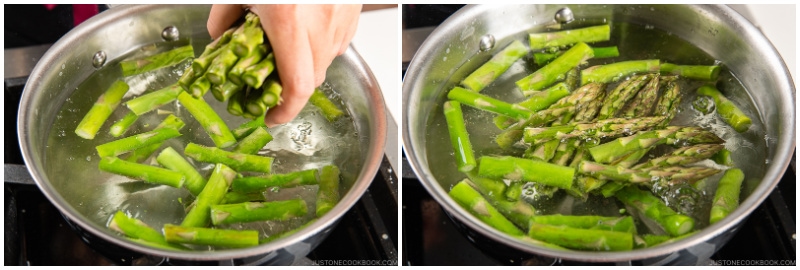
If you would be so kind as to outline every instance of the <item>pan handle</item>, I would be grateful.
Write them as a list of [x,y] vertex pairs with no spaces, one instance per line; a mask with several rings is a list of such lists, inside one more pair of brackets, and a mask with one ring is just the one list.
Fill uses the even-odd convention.
[[5,164],[4,175],[5,183],[27,184],[32,185],[36,184],[33,179],[25,165],[13,164]]

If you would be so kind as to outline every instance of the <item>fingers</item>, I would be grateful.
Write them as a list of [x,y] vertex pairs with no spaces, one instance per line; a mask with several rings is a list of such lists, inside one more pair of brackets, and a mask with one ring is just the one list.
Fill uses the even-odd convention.
[[244,12],[242,5],[226,4],[216,4],[212,6],[207,23],[207,28],[212,39],[215,39],[228,29],[241,17]]

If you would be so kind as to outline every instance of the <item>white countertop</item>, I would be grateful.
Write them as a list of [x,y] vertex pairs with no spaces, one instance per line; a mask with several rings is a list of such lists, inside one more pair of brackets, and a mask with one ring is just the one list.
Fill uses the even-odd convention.
[[[797,68],[796,47],[796,5],[757,5],[750,4],[746,5],[731,5],[731,7],[738,11],[760,29],[771,42],[782,57],[796,84],[797,78],[796,72]],[[744,6],[747,10],[740,10],[740,6]]]

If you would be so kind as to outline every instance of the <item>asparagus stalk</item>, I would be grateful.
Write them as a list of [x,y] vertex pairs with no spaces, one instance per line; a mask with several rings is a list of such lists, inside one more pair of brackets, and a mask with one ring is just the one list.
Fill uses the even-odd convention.
[[660,77],[657,73],[630,101],[618,114],[626,118],[643,117],[652,115],[653,106],[656,102],[658,98],[658,93]]
[[645,216],[653,220],[657,223],[669,234],[673,236],[677,236],[685,234],[694,229],[695,221],[690,217],[676,213],[659,199],[647,191],[641,190],[637,187],[629,186],[620,190],[616,193],[616,197],[626,205],[638,211]]
[[177,83],[163,88],[127,101],[125,104],[131,111],[140,116],[157,108],[174,101],[183,90]]
[[206,72],[211,64],[222,52],[230,47],[228,43],[224,45],[209,53],[205,53],[199,57],[194,59],[192,63],[191,67],[196,76],[203,76]]
[[113,83],[97,100],[78,125],[75,132],[79,137],[86,139],[94,139],[98,131],[111,114],[120,103],[125,94],[129,90],[129,86],[122,80],[118,80]]
[[245,83],[250,86],[254,88],[260,88],[262,84],[269,74],[271,74],[275,69],[275,61],[273,53],[269,53],[267,56],[256,64],[247,68],[241,76]]
[[138,121],[138,116],[134,112],[130,112],[122,118],[116,122],[110,127],[109,134],[114,137],[118,137],[124,134],[133,124],[137,119]]
[[184,91],[183,93],[179,94],[178,99],[183,106],[189,111],[204,129],[214,142],[217,147],[224,148],[233,145],[236,141],[232,134],[225,123],[213,109],[202,99],[196,99]]
[[99,163],[99,169],[108,172],[125,176],[144,181],[149,183],[166,185],[179,188],[183,185],[185,178],[183,174],[158,167],[130,162],[112,156],[102,158]]
[[597,119],[600,120],[611,118],[613,118],[622,107],[637,94],[644,85],[653,78],[653,75],[648,74],[636,76],[621,83],[607,95],[606,99],[598,114]]
[[700,144],[698,145],[686,146],[678,149],[667,155],[649,160],[649,161],[637,165],[631,168],[633,169],[646,169],[689,164],[710,158],[725,147],[723,145],[715,144]]
[[267,53],[268,47],[264,44],[260,44],[253,49],[248,55],[242,56],[230,70],[227,75],[227,79],[232,82],[238,85],[244,85],[245,83],[241,76],[247,68],[256,64],[264,58]]
[[219,148],[211,147],[207,147],[192,143],[189,143],[183,152],[189,157],[201,162],[212,163],[219,163],[227,165],[237,171],[245,171],[269,173],[274,159],[272,157],[268,157],[239,153],[235,153],[223,150]]
[[564,226],[557,226],[535,223],[531,223],[528,234],[531,238],[568,248],[584,250],[609,251],[626,250],[633,250],[633,233],[591,229],[586,229],[572,228]]
[[521,42],[517,40],[514,41],[492,57],[489,61],[485,63],[461,81],[461,85],[468,89],[476,92],[480,92],[484,88],[491,83],[510,68],[512,64],[524,56],[528,53],[528,48]]
[[529,34],[530,50],[537,50],[552,47],[557,47],[571,45],[577,43],[589,43],[602,41],[606,41],[610,39],[610,25],[601,25],[575,29],[552,32],[538,33],[533,33]]
[[723,219],[736,209],[739,205],[739,198],[742,182],[744,179],[744,173],[739,169],[736,168],[727,170],[719,181],[714,197],[710,215],[710,223],[713,224]]
[[524,78],[516,82],[517,86],[521,89],[523,95],[528,96],[551,85],[557,81],[563,78],[564,74],[587,60],[593,57],[593,52],[589,46],[582,42],[579,42],[550,63]]
[[254,202],[265,201],[265,196],[261,193],[241,193],[232,191],[226,193],[220,204],[232,204],[248,202]]
[[468,179],[463,180],[475,189],[482,194],[485,199],[510,221],[520,228],[525,228],[529,225],[529,220],[535,213],[535,209],[529,204],[521,200],[512,201],[508,201],[502,196],[507,188],[503,182],[477,176],[470,174]]
[[630,169],[619,166],[606,165],[588,161],[582,161],[578,168],[578,172],[584,174],[591,176],[596,176],[601,178],[629,183],[641,183],[654,182],[662,180],[672,183],[692,183],[720,172],[720,170],[703,167],[684,167],[676,166],[659,168],[639,169]]
[[320,109],[323,115],[330,122],[335,121],[345,113],[340,109],[318,88],[316,88],[311,96],[309,100],[310,103]]
[[253,13],[248,12],[245,17],[246,19],[241,32],[235,32],[231,40],[233,51],[238,57],[244,57],[251,54],[252,51],[257,50],[258,45],[263,45],[264,41],[264,32],[261,26],[259,17]]
[[676,75],[687,78],[691,79],[712,81],[716,81],[720,72],[720,66],[714,65],[709,66],[699,65],[678,65],[667,63],[662,63],[660,66],[660,72],[663,74],[667,74]]
[[579,67],[574,67],[576,68],[571,69],[565,74],[565,78],[564,83],[567,84],[568,89],[573,90],[578,89],[580,86],[580,71]]
[[565,226],[573,228],[601,230],[634,233],[636,233],[636,229],[633,218],[629,216],[610,217],[606,216],[596,216],[592,215],[578,216],[556,214],[554,215],[539,215],[531,217],[530,222],[540,224],[559,226]]
[[723,120],[740,133],[747,131],[752,123],[751,119],[731,101],[728,99],[713,86],[705,85],[697,89],[697,94],[713,98],[716,105],[716,110]]
[[527,158],[536,159],[541,161],[548,162],[552,159],[560,143],[558,140],[551,140],[540,144],[531,146],[529,149],[530,152],[526,152],[523,157]]
[[244,115],[244,111],[245,111],[242,104],[244,103],[246,97],[245,92],[246,91],[240,91],[233,93],[233,94],[228,101],[227,107],[227,111],[231,114],[233,115],[240,116]]
[[635,73],[651,73],[658,72],[660,68],[660,60],[632,60],[630,61],[623,61],[605,65],[592,66],[581,71],[582,84],[593,82],[601,82],[606,83],[615,81]]
[[211,88],[211,82],[208,78],[207,76],[202,76],[200,77],[194,81],[187,92],[191,94],[191,96],[198,99],[203,97]]
[[653,111],[653,115],[658,116],[664,116],[665,118],[659,127],[664,127],[668,125],[678,112],[678,108],[680,104],[682,99],[682,95],[680,93],[680,88],[677,83],[670,81],[666,83],[665,88],[661,97],[658,101]]
[[[218,38],[205,46],[204,50],[200,57],[203,57],[215,52],[229,43],[231,40],[234,32],[240,28],[238,27],[236,28],[231,28],[227,30]],[[242,27],[244,26],[239,26]]]
[[567,189],[571,187],[575,173],[575,169],[570,167],[562,166],[540,161],[524,159],[510,156],[499,157],[484,156],[480,158],[478,169],[478,175],[486,177],[508,179],[514,181],[518,181],[535,182],[551,186]]
[[255,246],[259,245],[259,233],[255,230],[234,230],[190,227],[181,225],[165,224],[163,230],[167,241],[173,243],[181,243],[197,245],[206,245],[222,247],[241,248]]
[[[268,78],[262,85],[262,90],[261,101],[268,107],[273,107],[278,105],[283,102],[281,96],[283,89],[282,85],[276,80]],[[309,99],[314,99],[313,104],[321,104],[317,107],[323,107],[328,106],[323,110],[323,114],[328,118],[329,116],[329,121],[335,120],[339,116],[343,114],[331,101],[330,104],[325,104],[324,105],[325,101],[321,101],[319,96],[313,96],[316,95],[312,93],[312,98]],[[337,110],[334,110],[329,106],[333,106]],[[315,94],[317,91],[319,89],[315,89]]]
[[108,228],[134,239],[138,239],[158,245],[166,246],[169,249],[186,250],[187,248],[177,244],[168,243],[163,235],[140,220],[128,216],[121,211],[117,211],[108,224]]
[[339,202],[340,198],[339,190],[340,174],[339,168],[334,165],[327,165],[320,170],[319,181],[319,187],[316,202],[316,216],[321,217],[328,212]]
[[124,77],[139,74],[166,67],[175,65],[187,59],[194,57],[194,51],[192,45],[188,45],[176,48],[175,48],[165,52],[146,57],[141,59],[127,60],[120,62],[120,66]]
[[718,151],[718,152],[714,154],[711,158],[715,163],[722,165],[728,166],[732,166],[733,165],[732,154],[729,150],[723,148]]
[[185,176],[185,187],[189,190],[192,195],[197,196],[203,189],[207,181],[203,177],[187,160],[171,147],[167,147],[156,157],[156,161],[162,166],[169,169],[180,173]]
[[689,144],[704,144],[702,143],[716,144],[725,142],[714,134],[699,127],[690,127],[670,126],[663,129],[641,132],[631,136],[619,138],[610,142],[589,148],[589,151],[595,161],[603,163],[610,163],[623,157],[635,151],[644,149],[664,143],[672,145]]
[[[545,90],[533,94],[527,99],[516,104],[533,112],[537,112],[541,110],[545,109],[562,98],[570,94],[570,91],[566,84],[562,82],[555,85]],[[514,119],[504,115],[499,115],[494,118],[494,122],[499,129],[504,129],[513,124],[515,121]]]
[[96,146],[96,149],[100,157],[118,156],[139,148],[154,144],[158,144],[168,139],[174,138],[181,135],[179,131],[173,128],[161,128],[151,131],[138,134],[120,139]]
[[219,85],[223,84],[226,80],[228,72],[229,72],[239,59],[233,51],[232,47],[222,48],[219,55],[213,60],[209,66],[205,76],[212,84]]
[[524,233],[505,217],[493,206],[477,191],[464,181],[460,181],[448,192],[449,196],[470,213],[474,216],[488,225],[498,230],[507,234],[519,236],[524,235]]
[[237,153],[252,154],[256,154],[268,143],[273,140],[272,136],[266,129],[262,127],[258,127],[252,132],[244,138],[233,148],[233,152]]
[[265,127],[264,119],[265,115],[262,115],[257,118],[250,121],[244,123],[232,131],[233,135],[237,140],[241,140],[260,127]]
[[522,186],[527,182],[517,181],[515,182],[511,182],[508,187],[505,191],[505,198],[507,201],[514,202],[519,201],[521,197],[522,193]]
[[211,91],[215,98],[219,101],[225,102],[229,100],[234,94],[243,90],[244,88],[240,85],[235,84],[232,79],[230,80],[226,80],[226,82],[220,85],[215,85],[211,87]]
[[249,113],[251,115],[262,115],[266,113],[267,107],[261,99],[261,96],[264,90],[259,88],[260,89],[251,89],[247,94],[243,108],[245,112]]
[[[219,204],[223,199],[231,183],[238,173],[224,164],[216,164],[214,169],[206,184],[198,195],[190,211],[189,211],[180,225],[184,227],[204,227],[208,225],[210,221],[210,206]],[[166,240],[170,241],[169,236]]]
[[292,199],[294,200],[263,202],[248,202],[233,204],[228,204],[212,205],[210,211],[212,223],[216,226],[226,224],[245,222],[276,220],[287,220],[292,218],[305,216],[308,210],[305,201],[301,199]]
[[471,143],[466,129],[460,102],[456,101],[448,101],[444,103],[443,108],[452,146],[455,154],[458,170],[462,172],[468,172],[473,170],[477,165]]
[[316,185],[320,183],[317,179],[318,169],[310,169],[283,174],[273,174],[261,176],[242,177],[234,179],[231,188],[233,192],[248,193],[261,192],[272,187],[285,188],[289,188],[304,185]]
[[[619,52],[617,46],[612,46],[608,47],[591,47],[594,54],[594,58],[610,58],[619,56]],[[560,55],[560,53],[548,53],[543,52],[543,53],[533,53],[534,61],[537,65],[541,66],[545,65]]]
[[629,119],[621,118],[613,118],[587,123],[570,124],[561,126],[545,127],[533,127],[525,128],[523,140],[528,143],[539,144],[551,140],[561,140],[575,138],[580,138],[584,139],[591,138],[615,138],[630,133],[653,128],[663,120],[663,117],[643,117],[641,118],[633,118]]
[[181,76],[176,84],[183,89],[187,91],[189,91],[191,86],[195,81],[197,79],[203,75],[202,73],[200,74],[195,73],[193,68],[190,65],[184,72]]
[[[163,143],[164,142],[150,145],[140,148],[133,150],[126,160],[132,162],[139,162],[147,158],[160,148]],[[182,129],[185,124],[181,119],[171,114],[170,114],[160,123],[156,127],[156,129],[167,128],[173,128],[177,130]]]

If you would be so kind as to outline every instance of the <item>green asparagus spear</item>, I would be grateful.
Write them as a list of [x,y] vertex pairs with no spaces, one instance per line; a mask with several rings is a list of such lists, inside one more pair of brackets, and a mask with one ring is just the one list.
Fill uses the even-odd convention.
[[507,188],[503,182],[487,178],[479,177],[473,174],[469,174],[469,179],[463,180],[475,189],[482,194],[484,198],[510,221],[520,228],[526,228],[529,223],[529,219],[535,214],[535,210],[533,206],[521,200],[511,201],[507,201],[503,195]]
[[158,167],[130,162],[112,156],[102,158],[99,163],[99,169],[111,173],[122,175],[154,184],[161,184],[179,188],[184,184],[185,178],[183,174],[166,169]]
[[653,106],[656,102],[658,98],[658,93],[660,77],[657,73],[628,103],[618,114],[619,115],[626,118],[642,117],[651,116],[652,114]]
[[723,219],[736,209],[739,205],[739,198],[742,182],[744,179],[744,173],[739,169],[734,168],[727,170],[719,181],[714,197],[710,215],[710,223],[713,224]]
[[222,52],[230,47],[228,43],[224,45],[209,53],[205,54],[205,53],[199,57],[194,59],[192,63],[191,67],[194,73],[199,76],[204,76],[204,75],[215,58],[219,56]]
[[558,140],[552,140],[536,145],[534,145],[522,157],[534,159],[546,162],[549,162],[553,157],[560,143]]
[[570,124],[561,126],[545,127],[530,127],[525,129],[523,140],[530,143],[539,144],[551,140],[561,140],[573,138],[615,138],[630,133],[653,128],[663,120],[663,117],[644,117],[631,119],[619,118],[613,118],[587,123]]
[[197,245],[206,245],[222,247],[241,248],[255,246],[259,245],[259,233],[255,230],[234,230],[190,227],[181,225],[165,224],[163,230],[167,241],[173,243],[181,243]]
[[[132,162],[140,162],[147,158],[160,148],[163,143],[164,142],[150,145],[140,148],[133,150],[126,160]],[[178,118],[172,114],[170,114],[160,123],[156,127],[156,129],[165,128],[173,128],[177,130],[182,129],[185,124],[180,118]]]
[[166,67],[175,65],[185,60],[195,56],[193,48],[190,44],[161,53],[146,57],[141,59],[127,60],[120,62],[120,66],[124,77],[139,74]]
[[[283,89],[282,85],[275,79],[267,78],[262,85],[262,90],[261,101],[268,107],[273,107],[278,105],[282,103],[282,98],[281,96]],[[326,117],[326,118],[330,117],[329,121],[334,120],[343,113],[339,110],[334,110],[329,107],[326,107],[323,113]],[[320,104],[318,107],[333,106],[333,108],[337,108],[332,104],[322,104],[324,101],[318,100],[320,96],[313,96],[316,94],[312,94],[313,98],[309,98],[314,100],[312,104],[318,103]]]
[[124,81],[118,80],[113,83],[97,100],[78,125],[75,131],[76,134],[82,138],[92,140],[104,123],[120,103],[125,94],[128,91],[129,87]]
[[168,243],[163,235],[140,220],[128,216],[121,211],[117,211],[108,224],[108,228],[134,239],[139,239],[148,242],[167,246],[169,249],[186,250],[187,248],[177,244]]
[[137,119],[138,121],[138,116],[134,112],[130,112],[122,118],[113,124],[110,128],[109,133],[114,137],[118,137],[124,134],[133,124]]
[[[231,41],[233,34],[239,27],[235,28],[231,28],[227,30],[219,37],[210,43],[206,45],[203,52],[200,57],[206,56],[217,51],[221,48],[226,45]],[[242,27],[244,26],[239,26]]]
[[729,166],[733,166],[732,154],[729,150],[722,148],[724,149],[721,149],[710,158],[716,163],[722,165]]
[[636,76],[619,84],[616,88],[609,92],[604,103],[599,112],[597,118],[599,120],[613,118],[622,107],[637,94],[644,85],[654,77],[650,74]]
[[258,45],[263,45],[264,41],[264,32],[261,26],[259,17],[253,13],[249,12],[245,16],[246,20],[244,24],[241,32],[234,32],[231,42],[234,53],[239,57],[245,57],[251,54],[252,51],[257,50]]
[[589,43],[602,41],[606,41],[610,39],[610,25],[601,25],[575,29],[541,33],[533,33],[529,34],[530,50],[537,50],[552,47],[557,47],[571,45],[577,43]]
[[310,169],[283,174],[272,174],[261,176],[240,177],[235,179],[231,185],[232,191],[236,192],[247,193],[262,192],[272,187],[285,188],[289,188],[304,185],[316,185],[320,183],[317,179],[318,169]]
[[220,54],[213,60],[209,66],[205,76],[212,84],[218,85],[222,85],[226,80],[228,73],[238,60],[239,59],[233,51],[232,47],[228,47],[226,48],[222,48]]
[[587,175],[609,180],[620,181],[628,183],[642,183],[653,182],[663,180],[673,183],[692,183],[720,172],[720,170],[703,167],[684,167],[676,166],[656,168],[640,169],[630,169],[619,166],[608,165],[587,161],[582,161],[578,167],[578,172]]
[[682,98],[678,84],[673,81],[668,81],[665,85],[665,89],[661,97],[658,101],[654,109],[653,114],[655,116],[664,116],[665,118],[659,127],[664,127],[668,125],[677,114]]
[[212,85],[207,76],[202,76],[195,80],[193,84],[192,84],[187,92],[191,94],[192,97],[197,98],[201,98],[211,89],[211,85]]
[[583,62],[593,57],[593,52],[589,46],[582,42],[579,42],[550,63],[524,78],[515,82],[525,96],[528,96],[551,85],[557,81],[563,78],[564,74],[571,69],[577,66]]
[[317,87],[309,99],[310,103],[320,109],[323,115],[330,122],[336,121],[340,117],[345,113],[334,103]]
[[305,201],[301,199],[292,199],[294,200],[263,202],[247,202],[235,204],[223,204],[211,206],[211,218],[212,222],[215,226],[219,225],[246,222],[274,220],[287,220],[291,218],[300,217],[304,216],[308,210]]
[[[545,109],[562,98],[570,94],[570,92],[566,84],[562,82],[555,85],[545,90],[534,93],[526,100],[516,104],[529,110],[532,112],[536,112]],[[504,115],[499,115],[494,118],[494,122],[499,129],[504,129],[516,122],[513,118],[508,117]]]
[[338,167],[334,165],[327,165],[320,170],[319,181],[319,187],[316,202],[316,216],[321,217],[328,212],[339,202],[340,198],[339,188],[340,176],[340,172]]
[[[594,58],[610,58],[619,56],[619,52],[617,46],[611,46],[609,47],[592,47],[594,55],[593,59]],[[559,56],[561,53],[548,53],[542,52],[544,53],[534,53],[533,55],[535,63],[539,66],[543,66]]]
[[272,157],[268,157],[239,153],[235,153],[223,150],[219,148],[202,146],[194,143],[189,143],[183,152],[189,157],[201,162],[212,163],[219,163],[227,165],[237,171],[245,171],[269,173],[274,159]]
[[197,99],[185,92],[183,92],[177,97],[180,102],[194,117],[197,120],[214,142],[217,147],[224,148],[233,145],[236,141],[228,127],[215,111],[202,99]]
[[473,170],[477,165],[471,143],[466,129],[460,102],[456,101],[448,101],[444,103],[443,108],[452,146],[454,150],[454,155],[456,159],[458,170],[462,172],[468,172]]
[[584,250],[609,251],[626,250],[633,250],[633,233],[591,229],[586,229],[572,228],[564,226],[557,226],[535,223],[531,223],[528,235],[532,238],[560,246],[568,248]]
[[185,185],[192,195],[197,196],[202,190],[206,183],[206,181],[203,177],[187,160],[171,147],[166,147],[156,158],[157,162],[164,167],[180,173],[184,175],[186,180]]
[[636,233],[636,229],[633,218],[629,216],[610,217],[606,216],[595,216],[591,215],[577,216],[556,214],[554,215],[539,215],[531,217],[530,222],[541,224],[559,226],[564,226],[583,229],[592,229],[612,231],[634,233]]
[[228,101],[227,108],[228,113],[238,116],[243,116],[245,111],[243,107],[243,104],[246,98],[245,91],[240,91],[233,93],[233,94]]
[[523,45],[521,41],[516,40],[496,54],[489,60],[468,76],[462,80],[461,85],[468,89],[476,92],[480,92],[484,88],[491,83],[498,77],[510,68],[512,64],[524,56],[528,53],[528,48]]
[[527,182],[517,181],[515,182],[511,182],[508,187],[505,191],[505,198],[507,201],[514,202],[519,201],[521,197],[522,193],[522,186]]
[[162,128],[151,131],[138,134],[113,141],[96,146],[99,157],[117,156],[148,145],[157,144],[169,139],[177,137],[181,135],[179,131],[173,128]]
[[703,143],[716,144],[725,142],[714,134],[699,127],[690,127],[670,126],[662,129],[640,132],[632,136],[624,137],[590,148],[589,151],[595,161],[603,163],[610,163],[621,158],[626,156],[632,152],[644,149],[661,144],[679,145],[684,144],[705,144]]
[[247,94],[243,108],[245,112],[251,115],[262,115],[266,113],[267,107],[261,99],[261,96],[264,90],[259,88],[260,89],[250,89]]
[[662,63],[660,66],[660,72],[664,74],[678,75],[679,76],[691,79],[714,81],[716,81],[720,72],[720,66],[714,65],[710,66],[696,65],[693,66],[689,65],[678,65],[667,63]]
[[269,53],[266,57],[256,64],[247,68],[241,76],[245,83],[250,86],[254,88],[260,88],[262,84],[269,74],[271,74],[275,69],[275,61],[273,53]]
[[131,111],[140,116],[161,106],[167,104],[176,100],[178,95],[184,90],[177,84],[173,84],[164,88],[132,99],[126,102],[125,104]]
[[[204,227],[208,225],[210,221],[210,206],[219,204],[223,199],[231,183],[238,173],[222,163],[216,165],[208,181],[196,198],[191,209],[184,218],[180,225],[186,227]],[[169,236],[166,240],[170,241]]]
[[726,122],[738,132],[742,133],[748,130],[752,123],[751,119],[740,109],[732,102],[728,99],[713,86],[706,85],[701,87],[697,90],[697,94],[711,97],[715,103],[717,112],[722,118]]
[[242,124],[231,132],[237,140],[241,140],[260,127],[265,127],[264,119],[265,115],[262,115],[257,118]]
[[635,73],[654,73],[659,71],[660,65],[660,60],[632,60],[630,61],[623,61],[605,65],[592,66],[581,71],[581,76],[582,84],[593,82],[601,82],[606,83],[615,81]]
[[514,181],[520,181],[535,182],[551,186],[567,189],[571,187],[575,173],[575,169],[539,161],[531,160],[508,156],[499,157],[484,156],[480,158],[478,169],[478,175],[486,177],[508,179]]
[[233,148],[233,152],[237,153],[252,154],[256,154],[260,150],[268,143],[273,139],[272,135],[263,127],[258,127],[252,132],[244,138]]
[[265,196],[261,193],[241,193],[232,191],[226,193],[220,204],[232,204],[248,202],[258,202],[265,201]]
[[460,181],[448,192],[449,196],[474,216],[488,225],[500,231],[512,235],[520,236],[525,234],[494,207],[477,191],[466,182]]
[[683,215],[677,213],[660,200],[649,192],[634,186],[629,186],[620,190],[616,193],[616,197],[626,205],[638,211],[646,217],[651,219],[657,223],[669,234],[673,236],[677,236],[685,234],[694,229],[695,221],[690,217]]
[[723,145],[715,144],[700,144],[698,145],[692,145],[683,147],[676,150],[669,154],[657,158],[651,159],[647,162],[636,165],[631,169],[646,169],[680,165],[686,165],[710,158],[725,147]]
[[213,85],[210,89],[215,98],[219,101],[225,102],[229,100],[234,94],[243,90],[244,88],[240,85],[238,85],[232,82],[234,80],[226,80],[226,82],[221,85]]

